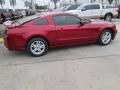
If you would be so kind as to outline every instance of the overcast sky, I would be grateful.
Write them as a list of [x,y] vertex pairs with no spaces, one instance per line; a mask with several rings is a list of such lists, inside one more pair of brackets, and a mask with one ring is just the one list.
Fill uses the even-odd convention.
[[36,0],[36,4],[37,3],[41,5],[47,4],[51,1],[49,0]]
[[[36,0],[36,2],[40,5],[44,5],[50,3],[51,0]],[[62,1],[64,0],[59,0]]]
[[[42,5],[46,5],[47,4],[48,5],[49,4],[51,0],[33,0],[36,1],[37,4]],[[22,1],[20,0],[15,0],[18,1]],[[70,0],[66,0],[64,1],[68,1]],[[62,1],[63,3],[63,0],[59,0]],[[21,0],[24,1],[25,1],[25,0]],[[28,1],[30,0],[27,0]]]

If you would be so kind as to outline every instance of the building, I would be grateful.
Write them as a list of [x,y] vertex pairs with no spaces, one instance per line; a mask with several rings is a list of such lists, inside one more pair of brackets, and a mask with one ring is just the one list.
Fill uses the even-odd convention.
[[[0,8],[9,9],[14,9],[12,10],[17,9],[29,9],[29,7],[26,7],[25,2],[26,1],[31,1],[29,0],[15,0],[15,5],[13,5],[15,6],[11,5],[11,1],[13,0],[1,0],[5,2],[2,4],[4,5],[0,6]],[[35,2],[33,3],[37,3],[39,5],[48,5],[49,8],[54,8],[54,4],[55,3],[51,2],[51,0],[31,0]],[[77,0],[77,3],[89,3],[94,2],[98,3],[109,4],[108,1],[109,0]],[[74,0],[61,0],[57,3],[57,7],[58,7],[64,4],[74,4],[75,3]],[[113,5],[118,5],[120,2],[120,0],[113,0],[112,6]]]
[[[81,3],[102,3],[104,5],[110,5],[109,3],[108,0],[76,0],[78,4]],[[61,1],[57,3],[57,5],[58,7],[63,5],[66,4],[73,4],[77,3],[73,0],[59,0]],[[120,5],[120,0],[113,0],[113,1],[111,5],[116,6],[116,5]],[[54,8],[54,6],[53,2],[51,2],[47,5],[51,8]]]
[[0,8],[9,9],[14,9],[12,10],[17,9],[27,9],[29,7],[25,7],[25,5],[24,0],[15,0],[15,1],[14,5],[11,4],[11,0],[4,0],[4,2]]
[[[79,3],[103,3],[104,5],[108,5],[109,4],[108,0],[76,0],[78,4]],[[74,0],[61,0],[62,5],[64,3],[68,4],[73,3],[71,4],[75,3]],[[112,5],[116,5],[120,4],[120,0],[113,0],[113,1]]]

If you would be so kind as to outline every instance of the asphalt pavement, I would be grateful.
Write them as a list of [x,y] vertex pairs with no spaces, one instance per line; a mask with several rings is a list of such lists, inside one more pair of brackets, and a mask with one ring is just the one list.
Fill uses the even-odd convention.
[[1,43],[0,47],[0,90],[119,90],[120,88],[120,36],[120,20],[114,18],[113,23],[117,24],[118,33],[116,38],[110,45],[106,46],[100,46],[93,44],[89,45],[75,46],[66,48],[54,49],[49,51],[45,56],[39,57],[32,57],[28,55],[24,52],[11,52],[6,49]]

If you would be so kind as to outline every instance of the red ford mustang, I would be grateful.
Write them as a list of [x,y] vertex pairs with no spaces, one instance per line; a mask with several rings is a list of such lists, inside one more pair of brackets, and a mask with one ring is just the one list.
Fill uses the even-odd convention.
[[32,16],[30,17],[24,18],[12,23],[9,25],[7,25],[7,29],[6,29],[4,38],[5,42],[5,45],[9,50],[16,51],[24,50],[34,56],[41,56],[45,54],[47,52],[48,48],[55,48],[65,46],[75,45],[84,44],[97,43],[102,46],[107,45],[115,38],[117,32],[116,27],[115,25],[109,22],[102,21],[98,20],[92,20],[82,19],[75,15],[70,14],[66,13],[44,13],[44,14]]

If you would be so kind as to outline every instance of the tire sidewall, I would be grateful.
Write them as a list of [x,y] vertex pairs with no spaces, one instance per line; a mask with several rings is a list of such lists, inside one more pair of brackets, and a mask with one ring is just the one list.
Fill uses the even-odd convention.
[[[107,14],[104,19],[106,20],[104,21],[107,21],[111,22],[112,20],[112,15],[108,14]],[[110,18],[108,21],[107,19],[109,16]]]
[[[26,46],[27,51],[26,49],[27,53],[28,53],[33,56],[36,57],[42,56],[45,55],[48,49],[48,45],[47,41],[41,38],[35,38],[31,39],[27,44],[27,48]],[[39,41],[43,42],[45,46],[45,51],[44,49],[43,53],[39,54],[34,54],[31,50],[31,44],[35,41]]]
[[[103,31],[102,31],[98,39],[98,43],[100,46],[104,46],[110,44],[112,40],[113,35],[111,31],[112,30],[105,30]],[[110,43],[104,44],[106,43],[103,43],[102,39],[103,35],[106,31],[107,32],[111,33],[111,38],[109,42]]]

